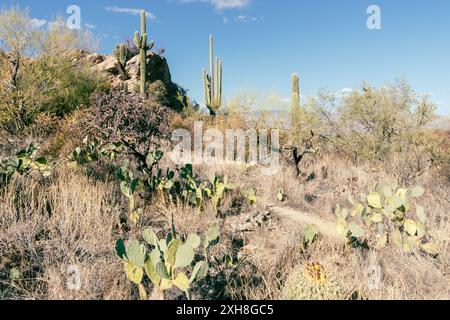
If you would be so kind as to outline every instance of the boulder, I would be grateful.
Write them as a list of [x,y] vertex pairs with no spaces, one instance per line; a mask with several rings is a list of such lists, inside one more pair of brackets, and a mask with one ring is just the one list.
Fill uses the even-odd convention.
[[140,55],[136,55],[127,62],[126,65],[125,69],[131,79],[138,78],[139,78],[140,74]]
[[118,76],[122,73],[122,69],[118,60],[113,56],[105,56],[104,61],[94,66],[93,68],[97,71],[106,75],[111,75]]
[[85,60],[88,55],[88,52],[84,50],[80,49],[72,49],[65,52],[64,53],[72,62],[77,63],[83,60]]
[[86,58],[87,61],[93,64],[98,64],[104,62],[105,58],[104,56],[96,53],[91,53],[93,54],[89,54]]
[[94,66],[94,67],[98,72],[115,75],[119,75],[119,70],[121,69],[119,61],[113,56],[105,56],[104,61]]
[[150,53],[147,57],[147,82],[151,83],[158,80],[162,81],[168,88],[172,85],[172,81],[170,72],[168,64],[166,58],[154,53]]
[[[147,82],[150,83],[160,80],[168,87],[172,85],[170,70],[166,59],[159,55],[148,51],[147,58]],[[140,78],[140,55],[136,55],[126,63],[125,69],[131,79]]]
[[136,78],[132,78],[132,79],[125,81],[128,91],[132,93],[139,93],[140,91],[140,81]]

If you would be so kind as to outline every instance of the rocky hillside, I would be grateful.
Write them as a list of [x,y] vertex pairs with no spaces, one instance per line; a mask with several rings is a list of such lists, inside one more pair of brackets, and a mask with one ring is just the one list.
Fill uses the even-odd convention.
[[[104,76],[114,89],[123,90],[132,93],[139,93],[140,71],[140,55],[131,53],[123,66],[120,62],[116,54],[108,55],[104,55],[96,53],[90,53],[81,50],[71,51],[70,55],[75,63],[86,62],[90,65],[92,72],[100,74]],[[147,69],[148,92],[154,95],[163,104],[167,105],[176,110],[180,111],[190,105],[190,101],[186,94],[185,90],[173,82],[169,66],[166,58],[154,52],[147,52]]]

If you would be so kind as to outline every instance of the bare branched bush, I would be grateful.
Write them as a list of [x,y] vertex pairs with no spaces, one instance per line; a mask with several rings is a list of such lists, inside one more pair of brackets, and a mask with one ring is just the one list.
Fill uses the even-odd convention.
[[105,141],[122,143],[132,150],[136,155],[140,154],[145,158],[143,155],[153,146],[158,145],[169,138],[170,131],[169,122],[171,111],[167,108],[162,106],[154,99],[150,98],[145,100],[136,95],[113,91],[107,94],[96,94],[91,98],[92,116],[88,126],[93,129],[93,135]]

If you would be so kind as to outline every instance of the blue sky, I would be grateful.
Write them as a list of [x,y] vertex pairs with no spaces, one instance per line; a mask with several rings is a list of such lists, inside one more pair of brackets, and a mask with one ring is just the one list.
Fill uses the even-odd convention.
[[[0,0],[2,8],[14,4],[30,8],[30,15],[34,18],[49,22],[58,14],[64,15],[67,7],[73,4],[80,6],[83,26],[92,28],[95,35],[101,39],[101,52],[110,53],[116,44],[133,35],[134,31],[139,29],[139,18],[132,9],[142,8],[155,15],[149,25],[150,38],[155,41],[155,48],[165,48],[174,81],[185,87],[193,98],[202,103],[201,67],[208,65],[208,35],[213,32],[215,39],[215,53],[222,58],[224,70],[224,96],[229,97],[243,90],[289,97],[291,72],[300,73],[302,95],[314,95],[321,87],[337,93],[346,88],[358,88],[363,80],[377,87],[404,76],[417,92],[432,94],[432,101],[438,104],[440,114],[450,115],[450,1],[445,0],[208,0]],[[369,30],[366,25],[368,5],[377,4],[381,10],[382,30]]]

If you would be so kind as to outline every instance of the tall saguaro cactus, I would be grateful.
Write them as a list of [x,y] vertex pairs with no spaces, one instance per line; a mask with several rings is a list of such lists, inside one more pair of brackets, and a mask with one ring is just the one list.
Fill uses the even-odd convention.
[[205,97],[205,103],[210,112],[212,116],[216,115],[221,105],[222,101],[222,61],[218,58],[216,58],[214,71],[214,62],[213,41],[213,37],[214,36],[210,35],[210,73],[209,75],[204,67],[202,73],[204,89]]
[[298,74],[294,73],[293,75],[292,73],[292,83],[291,104],[291,110],[292,124],[293,128],[297,127],[299,123],[300,113],[301,112],[300,105],[300,93],[299,82],[299,78]]
[[146,97],[146,78],[147,74],[146,69],[147,51],[152,49],[154,45],[153,41],[147,44],[147,38],[146,17],[146,13],[143,9],[141,12],[141,36],[137,30],[134,36],[134,43],[136,47],[140,49],[140,93],[142,97]]
[[298,112],[300,108],[300,95],[299,82],[299,78],[298,74],[294,73],[292,76],[292,88],[291,107],[291,111],[294,112]]

